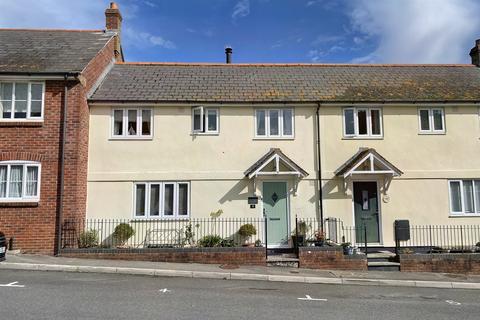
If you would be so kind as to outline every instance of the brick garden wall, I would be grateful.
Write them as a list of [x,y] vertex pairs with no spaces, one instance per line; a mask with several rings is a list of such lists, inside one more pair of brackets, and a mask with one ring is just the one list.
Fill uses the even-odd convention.
[[161,262],[186,263],[223,264],[254,265],[264,266],[266,263],[265,252],[265,248],[245,248],[184,248],[180,249],[176,248],[128,249],[64,249],[61,255],[65,257],[103,259],[127,260]]
[[401,271],[410,272],[429,272],[452,273],[463,274],[461,273],[480,274],[480,253],[451,253],[449,254],[400,254],[400,265]]
[[365,255],[343,255],[343,248],[331,247],[299,247],[299,267],[301,268],[334,270],[332,269],[345,270],[367,270],[367,260]]

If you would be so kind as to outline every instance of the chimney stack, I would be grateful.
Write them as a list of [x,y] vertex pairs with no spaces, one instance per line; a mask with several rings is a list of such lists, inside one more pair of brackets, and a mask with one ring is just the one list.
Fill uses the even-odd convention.
[[480,39],[477,39],[475,42],[475,47],[472,48],[470,52],[471,62],[474,65],[478,67],[480,67]]
[[231,47],[229,46],[228,45],[225,49],[226,58],[226,62],[227,64],[231,64],[232,62],[232,55],[233,51]]
[[105,9],[106,25],[106,31],[114,32],[118,35],[115,36],[114,43],[115,56],[117,61],[123,61],[123,57],[121,48],[120,39],[121,29],[122,17],[118,6],[115,2],[111,2],[109,8]]

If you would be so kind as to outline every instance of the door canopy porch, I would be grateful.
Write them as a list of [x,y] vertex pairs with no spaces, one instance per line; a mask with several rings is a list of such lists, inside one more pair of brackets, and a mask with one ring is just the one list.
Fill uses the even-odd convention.
[[298,178],[304,178],[309,174],[299,166],[293,161],[289,158],[278,148],[272,148],[269,152],[262,157],[243,173],[250,179],[255,178],[261,176],[290,176]]
[[391,177],[391,178],[399,176],[404,173],[379,154],[374,148],[360,148],[356,154],[343,164],[340,168],[335,171],[335,176],[340,176],[346,179],[355,175],[385,175]]

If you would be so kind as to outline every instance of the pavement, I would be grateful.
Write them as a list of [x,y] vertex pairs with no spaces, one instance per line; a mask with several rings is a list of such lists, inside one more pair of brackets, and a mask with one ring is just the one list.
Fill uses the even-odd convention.
[[94,259],[85,259],[23,254],[7,254],[6,261],[0,263],[0,269],[9,270],[54,271],[86,273],[121,274],[166,277],[201,278],[206,279],[241,280],[249,280],[275,282],[306,283],[345,285],[358,285],[408,287],[415,287],[480,290],[480,275],[433,273],[424,273],[381,271],[350,271],[328,270],[317,270],[297,268],[254,266],[240,266],[205,264],[175,263]]
[[168,320],[173,319],[233,319],[237,320],[296,319],[347,319],[364,320],[389,319],[393,320],[408,319],[437,320],[449,319],[478,320],[480,307],[480,291],[459,289],[439,290],[435,288],[390,287],[271,282],[263,281],[203,279],[136,276],[125,274],[113,274],[0,270],[0,319],[46,319],[50,320],[65,319],[109,319],[113,320],[150,319]]

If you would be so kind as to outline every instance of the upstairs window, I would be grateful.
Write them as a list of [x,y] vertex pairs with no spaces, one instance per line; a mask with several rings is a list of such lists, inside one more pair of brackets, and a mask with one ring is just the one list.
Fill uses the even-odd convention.
[[353,108],[344,108],[343,113],[343,117],[344,137],[383,137],[382,118],[382,110],[379,108]]
[[144,182],[135,184],[135,202],[134,217],[139,218],[185,218],[189,216],[189,182]]
[[0,112],[1,120],[13,120],[17,121],[28,120],[40,120],[43,118],[44,100],[44,84],[36,82],[0,82]]
[[439,133],[445,133],[445,123],[444,110],[441,108],[423,108],[418,110],[420,133],[428,133],[432,134]]
[[192,130],[194,134],[219,134],[219,112],[218,108],[205,108],[201,106],[200,107],[196,107],[192,109]]
[[480,215],[480,180],[449,180],[450,200],[450,210],[453,215]]
[[40,164],[32,162],[9,161],[7,162],[0,162],[0,202],[21,201],[39,201],[40,184]]
[[151,109],[135,108],[127,108],[123,109],[114,109],[112,118],[112,138],[151,138],[152,136],[153,113]]
[[258,138],[293,138],[294,134],[294,116],[293,109],[287,108],[281,109],[257,109],[255,112],[255,136]]

